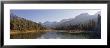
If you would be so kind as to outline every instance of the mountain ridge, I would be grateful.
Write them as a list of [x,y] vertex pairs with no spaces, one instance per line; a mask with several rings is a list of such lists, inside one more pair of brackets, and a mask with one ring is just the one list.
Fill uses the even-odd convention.
[[66,25],[64,26],[71,24],[75,25],[76,24],[85,23],[90,22],[88,21],[93,19],[96,23],[97,21],[98,14],[101,14],[100,10],[98,13],[97,11],[97,13],[93,15],[89,15],[88,13],[83,13],[76,16],[75,18],[63,19],[59,22],[54,22],[56,23],[52,22],[47,21],[50,23],[43,22],[45,23],[42,24],[48,27],[52,27],[62,25]]

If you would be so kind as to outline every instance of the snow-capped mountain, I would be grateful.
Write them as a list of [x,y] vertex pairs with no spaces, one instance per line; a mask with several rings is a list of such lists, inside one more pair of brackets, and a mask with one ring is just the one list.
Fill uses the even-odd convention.
[[58,23],[56,22],[51,22],[47,21],[43,23],[43,25],[49,28],[49,27],[53,27]]
[[88,13],[83,13],[78,15],[74,18],[67,19],[63,19],[59,22],[48,22],[42,23],[45,25],[49,27],[60,26],[65,26],[71,24],[73,25],[78,24],[83,24],[84,22],[84,24],[89,22],[89,20],[95,20],[93,21],[97,22],[98,14],[101,14],[101,12],[97,12],[97,13],[93,15],[89,15]]

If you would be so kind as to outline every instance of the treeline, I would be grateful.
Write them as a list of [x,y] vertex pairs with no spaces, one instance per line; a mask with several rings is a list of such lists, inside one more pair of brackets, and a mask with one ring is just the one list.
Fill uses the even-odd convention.
[[67,25],[60,25],[53,28],[53,29],[58,30],[77,30],[90,31],[96,31],[100,30],[101,22],[101,17],[98,13],[97,21],[96,21],[93,19],[89,20],[88,23],[84,23],[80,24],[82,23],[78,24],[74,24],[76,25],[71,24]]
[[30,30],[43,30],[47,28],[44,27],[40,24],[35,22],[29,21],[31,20],[26,20],[26,19],[15,16],[11,15],[10,24],[10,29],[13,30],[23,31]]
[[93,30],[96,26],[96,22],[92,20],[90,20],[89,23],[85,24],[81,24],[71,25],[73,24],[65,25],[66,26],[62,25],[58,26],[52,29],[59,30],[84,30],[89,31]]

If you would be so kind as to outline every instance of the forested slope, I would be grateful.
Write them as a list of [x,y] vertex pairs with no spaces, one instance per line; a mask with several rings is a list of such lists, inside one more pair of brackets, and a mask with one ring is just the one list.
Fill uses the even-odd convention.
[[40,24],[29,20],[28,20],[24,18],[19,17],[13,14],[11,14],[10,17],[10,28],[11,30],[22,31],[27,31],[34,30],[39,31],[37,30],[42,30],[47,29]]

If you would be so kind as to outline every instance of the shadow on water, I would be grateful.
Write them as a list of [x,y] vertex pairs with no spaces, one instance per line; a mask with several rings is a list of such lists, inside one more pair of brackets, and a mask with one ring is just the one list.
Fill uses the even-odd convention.
[[87,34],[90,36],[90,39],[101,39],[101,33],[95,32]]

